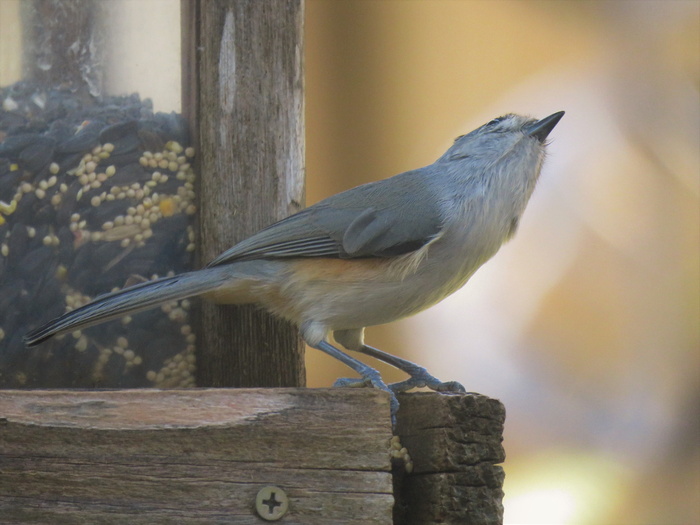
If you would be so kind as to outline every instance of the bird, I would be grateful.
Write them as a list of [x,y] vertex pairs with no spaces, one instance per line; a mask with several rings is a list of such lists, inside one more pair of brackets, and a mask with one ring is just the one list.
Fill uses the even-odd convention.
[[[395,393],[422,386],[443,393],[465,393],[465,389],[458,381],[442,381],[417,364],[365,344],[364,327],[388,323],[418,313],[455,292],[514,235],[538,179],[545,157],[549,134],[565,113],[560,111],[541,119],[510,113],[496,118],[455,140],[445,153],[430,165],[350,189],[320,201],[265,228],[220,254],[202,269],[138,284],[95,298],[92,302],[70,311],[25,335],[24,342],[29,348],[55,336],[195,295],[218,304],[255,304],[297,325],[305,343],[343,362],[361,377],[357,379],[340,379],[335,384],[349,386],[370,385],[390,393],[392,415],[399,409]],[[408,375],[408,379],[387,386],[378,371],[346,352],[358,352],[392,365]],[[331,335],[344,350],[331,343]]]

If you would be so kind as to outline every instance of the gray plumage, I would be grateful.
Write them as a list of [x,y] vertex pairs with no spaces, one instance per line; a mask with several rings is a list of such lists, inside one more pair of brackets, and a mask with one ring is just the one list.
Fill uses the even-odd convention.
[[432,197],[421,203],[422,211],[421,215],[415,215],[415,204],[402,198],[408,193],[415,195],[433,194],[432,189],[422,169],[404,173],[388,179],[366,184],[327,198],[300,212],[271,225],[219,255],[207,266],[214,266],[244,259],[290,257],[336,257],[340,258],[385,257],[401,255],[418,249],[439,233],[442,221],[438,201]]

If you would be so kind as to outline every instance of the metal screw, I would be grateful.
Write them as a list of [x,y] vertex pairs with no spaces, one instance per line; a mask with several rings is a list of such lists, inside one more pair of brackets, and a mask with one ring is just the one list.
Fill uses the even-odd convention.
[[255,502],[256,511],[261,518],[268,521],[275,521],[281,518],[287,512],[289,501],[285,492],[277,486],[265,486],[257,494]]

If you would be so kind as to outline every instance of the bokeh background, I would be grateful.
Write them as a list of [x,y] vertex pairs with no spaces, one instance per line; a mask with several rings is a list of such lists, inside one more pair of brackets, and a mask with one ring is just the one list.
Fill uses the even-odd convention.
[[[501,399],[506,404],[506,524],[700,524],[700,3],[696,0],[497,0],[306,0],[306,114],[308,204],[352,186],[432,163],[456,137],[501,114],[514,112],[543,117],[561,109],[568,113],[554,131],[545,168],[517,236],[474,276],[465,288],[432,309],[404,321],[367,330],[368,343],[424,364],[439,378],[460,380],[468,389]],[[179,110],[179,8],[177,0],[110,0],[110,37],[113,43],[107,82],[114,95],[136,91],[153,99],[157,110]],[[0,0],[0,86],[19,80],[18,37],[10,28],[20,0]],[[307,356],[309,386],[326,386],[348,371],[313,350]],[[402,377],[381,366],[389,381]]]

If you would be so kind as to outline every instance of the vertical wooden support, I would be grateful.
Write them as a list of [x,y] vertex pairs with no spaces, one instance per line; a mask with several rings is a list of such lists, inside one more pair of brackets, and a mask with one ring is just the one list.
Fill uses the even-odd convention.
[[[302,209],[304,202],[303,0],[185,0],[183,7],[183,48],[184,64],[183,99],[191,105],[183,110],[197,129],[200,182],[199,237],[201,258],[204,263],[239,241],[277,220]],[[298,386],[304,384],[303,345],[294,327],[252,307],[220,307],[203,304],[198,335],[197,384],[201,386]]]
[[503,491],[504,471],[498,464],[505,460],[505,452],[502,445],[505,408],[500,401],[477,394],[455,395],[440,395],[433,393],[412,393],[399,396],[400,408],[398,415],[396,433],[414,461],[414,471],[409,475],[395,478],[395,496],[394,523],[405,525],[459,524],[464,525],[501,525],[503,521]]

